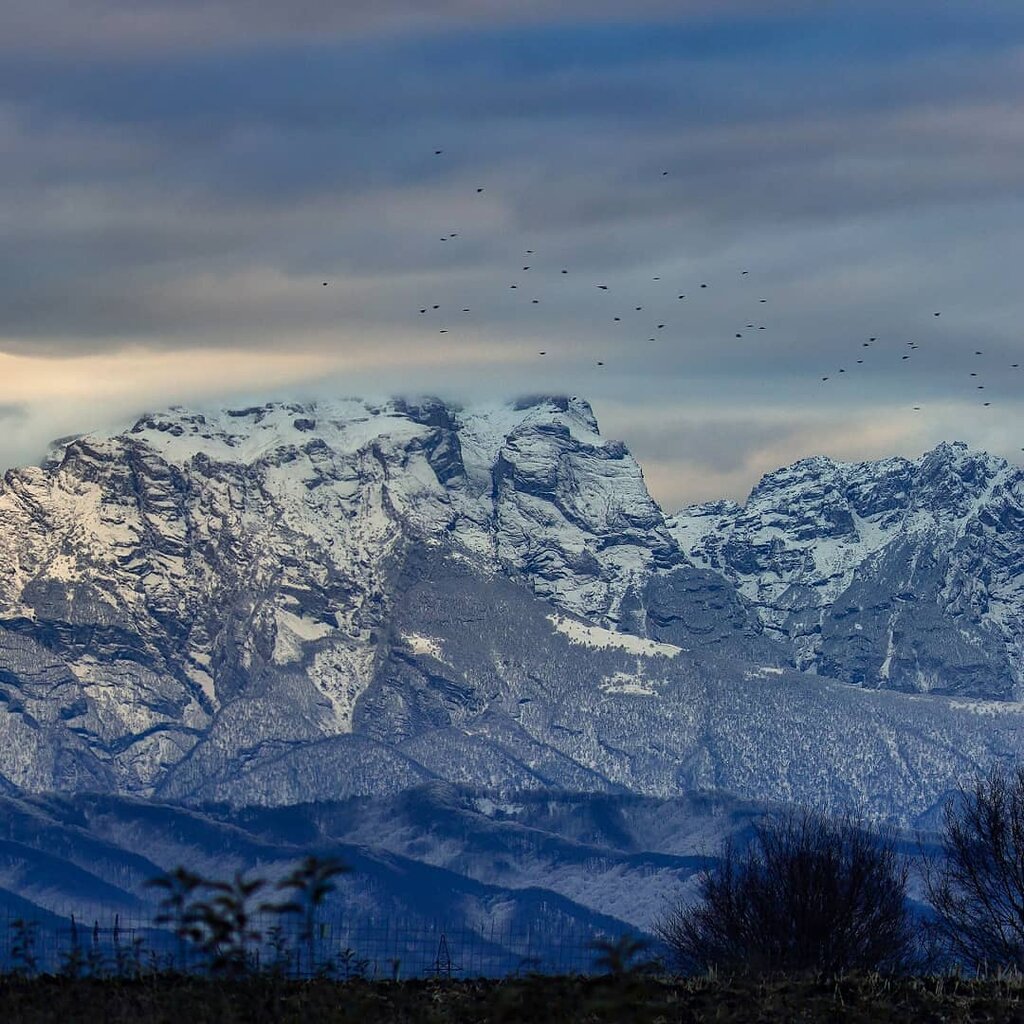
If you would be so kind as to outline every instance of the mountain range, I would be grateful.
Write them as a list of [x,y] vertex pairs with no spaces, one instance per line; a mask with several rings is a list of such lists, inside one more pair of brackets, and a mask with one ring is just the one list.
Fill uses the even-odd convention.
[[0,791],[15,799],[45,792],[107,794],[184,804],[277,805],[395,794],[441,782],[492,790],[630,794],[662,799],[709,791],[741,799],[849,805],[908,826],[928,823],[964,773],[1020,755],[1024,546],[1022,470],[956,442],[916,458],[847,464],[811,457],[763,478],[744,505],[718,501],[666,515],[646,490],[641,468],[622,443],[603,439],[590,406],[580,398],[543,396],[502,405],[463,407],[435,399],[271,404],[210,412],[175,408],[144,416],[123,432],[64,439],[40,466],[9,470],[0,486]]

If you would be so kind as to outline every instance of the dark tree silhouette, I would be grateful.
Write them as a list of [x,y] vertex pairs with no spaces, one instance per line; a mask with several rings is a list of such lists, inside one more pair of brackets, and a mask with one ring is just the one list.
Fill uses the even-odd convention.
[[929,863],[925,873],[926,891],[936,915],[936,927],[946,952],[979,970],[1000,967],[1024,969],[1024,768],[1018,767],[1011,774],[997,768],[963,789],[946,805],[941,857]]
[[719,862],[701,877],[697,901],[672,908],[657,928],[679,968],[685,971],[716,969],[735,973],[810,972],[835,973],[853,969],[896,971],[908,965],[914,946],[914,933],[906,898],[908,870],[890,833],[877,831],[849,816],[833,819],[808,811],[793,811],[760,820],[749,845],[741,850],[730,838],[723,846]]

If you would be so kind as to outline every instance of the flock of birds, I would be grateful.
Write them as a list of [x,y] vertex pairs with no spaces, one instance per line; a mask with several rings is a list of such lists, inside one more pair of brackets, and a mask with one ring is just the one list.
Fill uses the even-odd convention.
[[[523,295],[525,304],[538,307],[542,302],[534,282],[548,274],[561,278],[570,277],[570,268],[545,266],[535,249],[526,249],[522,255],[522,266],[508,286],[509,291]],[[604,312],[613,323],[632,325],[644,320],[650,334],[646,341],[653,343],[658,340],[658,333],[669,327],[667,321],[659,318],[648,319],[650,311],[643,302],[633,305],[627,302],[617,306],[611,303]],[[868,350],[882,342],[879,336],[872,336],[861,342],[860,357],[821,376],[820,383],[826,385],[839,379],[841,375],[855,372],[853,368],[865,365]],[[447,336],[452,330],[441,303],[429,303],[418,307],[418,315],[426,318],[440,312],[446,325],[438,328],[438,334]],[[768,325],[756,318],[744,318],[744,323],[735,325],[734,340],[742,340],[748,332],[768,331]],[[617,297],[617,290],[607,283],[592,280],[588,286],[598,292]],[[968,371],[968,380],[976,392],[985,392],[986,384],[977,382],[982,378],[979,370]],[[921,346],[915,341],[906,342],[906,352],[900,356],[900,362],[909,362]],[[453,231],[439,238],[443,244],[460,239],[459,232]],[[677,303],[686,301],[688,292],[672,289]],[[469,306],[457,306],[459,315],[472,314],[473,308]],[[761,295],[757,300],[758,308],[768,304],[768,299]],[[982,407],[991,407],[993,402],[980,395]],[[444,156],[444,149],[435,149],[432,154],[436,158]],[[740,279],[747,278],[750,272],[744,269],[737,272]],[[709,284],[702,281],[696,291],[709,290]],[[983,358],[986,354],[981,350],[974,350],[974,358]],[[485,194],[485,187],[479,185],[475,190],[476,195]],[[536,353],[542,358],[549,354],[545,348]],[[604,368],[605,360],[598,359],[595,366]],[[1010,369],[1020,370],[1020,363],[1011,363]],[[652,276],[652,283],[661,282],[661,276]],[[913,411],[921,411],[923,406],[913,405]],[[939,318],[942,311],[934,311],[933,318]],[[670,173],[665,169],[660,175],[667,177]],[[324,281],[322,286],[327,287],[330,282]]]

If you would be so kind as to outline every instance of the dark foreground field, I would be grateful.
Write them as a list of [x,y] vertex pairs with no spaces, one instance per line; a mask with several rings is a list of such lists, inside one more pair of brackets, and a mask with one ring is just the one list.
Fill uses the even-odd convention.
[[198,980],[165,976],[130,980],[6,979],[0,982],[0,1019],[7,1024],[25,1021],[193,1024],[243,1022],[454,1022],[687,1022],[866,1022],[967,1022],[1024,1021],[1024,979],[976,981],[946,978],[889,981],[873,977],[852,977],[839,980],[693,980],[676,982],[637,977],[618,978],[533,977],[519,980],[382,983],[316,981],[279,983],[265,977],[238,982]]

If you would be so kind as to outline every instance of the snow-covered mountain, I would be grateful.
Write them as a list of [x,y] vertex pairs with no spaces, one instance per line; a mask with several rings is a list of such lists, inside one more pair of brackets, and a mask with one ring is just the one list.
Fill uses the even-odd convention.
[[1002,460],[957,444],[943,444],[919,458],[847,464],[811,457],[763,478],[743,507],[724,501],[683,509],[668,527],[694,564],[720,571],[755,606],[768,632],[791,647],[797,668],[869,687],[1013,699],[1024,685],[1024,472]]
[[235,698],[264,699],[291,710],[270,739],[263,736],[263,711],[246,724],[253,751],[351,733],[359,699],[375,678],[396,639],[422,654],[415,638],[396,638],[388,630],[397,579],[411,552],[434,547],[476,571],[515,579],[568,613],[677,642],[698,635],[707,645],[763,646],[758,619],[718,575],[688,566],[665,528],[664,517],[646,491],[639,467],[620,443],[602,441],[589,405],[579,400],[543,399],[465,412],[436,401],[265,406],[206,415],[179,409],[143,418],[121,436],[84,436],[59,448],[44,467],[8,472],[0,493],[0,667],[5,706],[0,772],[20,786],[151,791],[214,725],[243,713]]
[[[745,509],[722,505],[689,510],[669,522],[647,492],[640,468],[621,443],[602,439],[589,406],[577,398],[539,398],[491,408],[460,408],[435,400],[271,405],[209,413],[177,409],[147,416],[116,436],[85,436],[59,445],[44,466],[8,472],[0,489],[0,791],[104,791],[190,803],[279,804],[389,794],[437,780],[498,789],[638,793],[664,798],[697,790],[724,790],[747,798],[861,805],[871,814],[924,822],[965,771],[1024,752],[1024,705],[976,698],[1009,696],[1017,685],[1012,570],[1019,553],[1015,470],[951,446],[916,462],[845,468],[820,460],[800,464],[763,482]],[[857,676],[850,666],[881,642],[887,674]],[[930,696],[852,687],[844,679],[876,686],[879,678],[892,689],[931,689]],[[930,673],[910,686],[910,657]]]

